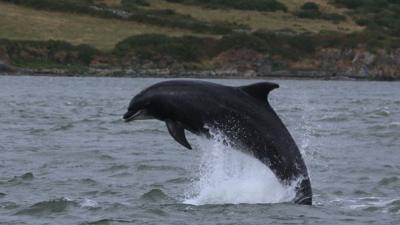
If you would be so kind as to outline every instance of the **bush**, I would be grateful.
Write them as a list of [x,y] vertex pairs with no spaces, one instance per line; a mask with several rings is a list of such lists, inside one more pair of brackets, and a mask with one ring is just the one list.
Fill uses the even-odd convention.
[[365,4],[366,1],[364,0],[335,0],[334,2],[339,5],[352,9],[358,8],[359,7]]
[[340,5],[353,9],[351,13],[357,24],[367,26],[367,29],[372,32],[380,32],[395,36],[397,36],[400,30],[400,19],[399,15],[400,11],[400,0],[335,0],[334,3]]
[[219,50],[224,51],[232,49],[249,49],[257,51],[261,53],[268,53],[274,55],[278,55],[290,59],[297,59],[305,55],[310,54],[314,52],[317,46],[312,35],[306,34],[288,34],[268,32],[257,32],[252,34],[235,34],[224,36],[221,40],[219,44]]
[[296,11],[295,15],[300,18],[311,19],[321,19],[321,14],[322,16],[321,12],[317,11],[309,10],[301,10],[297,12]]
[[91,0],[84,0],[80,1],[76,0],[59,0],[55,1],[49,0],[4,0],[2,1],[10,2],[15,4],[28,6],[37,9],[51,10],[62,11],[66,11],[70,12],[79,13],[91,11],[89,7],[94,2]]
[[181,3],[185,4],[200,5],[215,8],[229,8],[246,10],[267,11],[282,11],[287,12],[287,7],[283,4],[276,0],[166,0],[170,2]]
[[93,0],[81,0],[83,1],[75,0],[59,0],[55,1],[51,0],[1,0],[4,1],[14,3],[14,4],[27,6],[35,9],[53,11],[65,12],[74,13],[84,14],[101,17],[107,18],[111,18],[122,19],[120,15],[118,15],[111,11],[104,10],[100,10],[93,8],[94,4]]
[[250,49],[258,51],[263,52],[267,50],[266,45],[267,47],[267,43],[262,38],[255,36],[257,35],[242,33],[235,33],[233,34],[227,35],[222,38],[219,44],[219,47],[220,51],[225,51],[231,49],[241,49],[243,48]]
[[138,6],[149,6],[150,4],[145,0],[121,0],[121,6],[124,8],[136,8]]
[[66,42],[62,41],[12,41],[2,40],[4,41],[0,41],[0,45],[5,49],[12,60],[27,63],[31,62],[35,63],[39,62],[55,64],[74,64],[89,65],[95,55],[101,53],[96,49],[87,45],[82,45],[74,46]]
[[83,44],[81,45],[79,45],[75,48],[77,49],[79,53],[78,55],[79,61],[85,63],[83,64],[89,65],[93,59],[95,55],[96,55],[100,52],[98,50],[89,45]]
[[318,4],[317,4],[313,2],[307,2],[305,3],[301,6],[302,11],[303,10],[308,10],[315,11],[319,11],[319,7]]
[[320,18],[325,20],[329,20],[335,22],[333,23],[338,23],[342,21],[345,21],[346,19],[346,17],[342,15],[335,13],[323,13],[325,14],[321,14]]
[[334,3],[338,5],[343,6],[350,9],[355,9],[362,8],[370,10],[368,11],[375,10],[381,8],[385,8],[389,6],[390,2],[392,4],[399,4],[399,1],[397,0],[334,0]]
[[324,13],[319,11],[319,7],[316,3],[310,2],[306,2],[301,6],[300,10],[294,13],[297,17],[309,19],[320,19],[334,21],[332,22],[337,23],[346,20],[346,17],[342,15],[335,13]]
[[130,52],[135,54],[139,59],[144,60],[158,61],[168,59],[174,60],[180,62],[198,62],[212,54],[214,46],[210,48],[207,46],[212,46],[214,40],[209,38],[200,38],[191,36],[175,37],[169,37],[165,35],[157,34],[146,34],[144,35],[133,36],[123,40],[117,44],[114,51],[118,56],[122,57]]
[[316,41],[320,47],[327,48],[327,47],[331,48],[348,49],[356,48],[360,46],[364,46],[372,51],[378,48],[393,49],[393,47],[398,40],[387,35],[383,33],[372,32],[367,30],[366,31],[347,34],[340,33],[334,32],[324,32],[316,36]]

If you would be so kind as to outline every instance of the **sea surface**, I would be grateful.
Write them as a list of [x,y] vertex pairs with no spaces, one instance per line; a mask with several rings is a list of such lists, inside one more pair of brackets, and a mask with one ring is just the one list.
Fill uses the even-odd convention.
[[[50,224],[95,224],[99,225],[118,224],[172,224],[176,225],[243,224],[400,224],[400,82],[317,81],[277,80],[281,87],[271,92],[269,97],[271,104],[285,123],[295,139],[304,157],[310,173],[314,194],[313,206],[296,205],[290,202],[294,190],[279,184],[269,169],[254,158],[214,140],[207,140],[188,134],[189,141],[194,146],[194,150],[186,150],[171,138],[164,123],[153,120],[124,123],[121,118],[131,98],[144,88],[162,80],[156,79],[47,77],[18,77],[0,76],[0,224]],[[211,80],[218,83],[229,85],[244,85],[257,80]]]

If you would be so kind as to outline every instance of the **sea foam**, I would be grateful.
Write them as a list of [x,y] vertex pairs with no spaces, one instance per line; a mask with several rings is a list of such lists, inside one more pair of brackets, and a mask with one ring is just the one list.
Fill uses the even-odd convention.
[[191,183],[186,192],[184,202],[186,204],[198,205],[211,204],[236,204],[245,203],[249,204],[270,203],[274,203],[291,201],[295,195],[295,185],[287,186],[283,186],[268,167],[252,156],[232,147],[224,136],[218,133],[212,135],[213,139],[197,138],[197,144],[201,154],[200,164],[194,175],[195,179]]

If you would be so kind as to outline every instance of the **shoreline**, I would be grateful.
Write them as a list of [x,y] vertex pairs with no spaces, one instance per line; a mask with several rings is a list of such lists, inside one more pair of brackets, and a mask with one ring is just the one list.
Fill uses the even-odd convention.
[[107,77],[144,78],[182,78],[205,79],[274,79],[283,80],[287,79],[300,80],[323,80],[368,81],[398,81],[400,80],[393,77],[371,77],[355,75],[344,73],[340,74],[317,71],[288,71],[284,70],[280,71],[273,71],[267,74],[260,74],[254,71],[244,71],[244,72],[233,70],[198,70],[174,71],[167,69],[136,69],[110,68],[90,68],[86,71],[74,71],[62,69],[35,69],[19,68],[14,71],[0,72],[0,76],[41,76],[64,77]]

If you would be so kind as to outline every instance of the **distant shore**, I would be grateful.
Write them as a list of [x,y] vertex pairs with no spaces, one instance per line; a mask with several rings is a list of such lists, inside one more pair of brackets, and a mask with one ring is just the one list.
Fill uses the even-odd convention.
[[175,71],[167,69],[135,69],[113,68],[90,68],[84,71],[74,71],[62,69],[32,69],[20,68],[13,71],[0,73],[0,75],[17,76],[46,76],[81,77],[114,77],[151,78],[194,78],[217,79],[291,79],[314,80],[340,80],[381,81],[394,81],[397,79],[390,77],[369,77],[347,74],[339,74],[316,71],[289,71],[285,70],[279,71],[274,71],[267,74],[260,74],[254,71],[219,70],[200,70],[192,71],[188,70],[184,71]]

